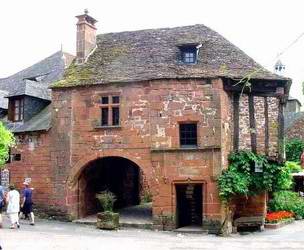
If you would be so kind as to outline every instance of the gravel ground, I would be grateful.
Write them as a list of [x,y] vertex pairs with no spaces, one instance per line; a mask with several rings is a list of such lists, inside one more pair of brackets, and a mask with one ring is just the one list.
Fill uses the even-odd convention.
[[223,250],[254,249],[264,250],[275,249],[300,249],[304,250],[304,221],[299,221],[276,230],[267,230],[263,232],[257,232],[246,235],[241,235],[237,234],[227,238],[219,237],[212,235],[186,234],[171,232],[163,232],[144,230],[128,229],[116,231],[104,231],[98,230],[91,226],[68,223],[41,220],[37,222],[35,226],[30,226],[27,221],[22,221],[20,229],[13,230],[8,228],[9,224],[6,217],[4,229],[0,229],[0,241],[4,250],[47,250],[52,249],[61,250],[93,250],[97,249],[108,250],[127,249],[138,250],[166,250],[191,250],[210,249],[214,250],[219,249]]

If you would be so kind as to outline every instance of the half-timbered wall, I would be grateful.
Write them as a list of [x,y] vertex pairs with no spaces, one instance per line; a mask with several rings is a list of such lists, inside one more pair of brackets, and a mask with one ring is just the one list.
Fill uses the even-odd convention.
[[[239,101],[238,105],[234,104],[234,108],[239,110],[238,112],[234,112],[234,126],[238,126],[240,130],[234,130],[234,139],[239,141],[234,143],[235,150],[250,150],[273,157],[278,157],[278,148],[279,104],[278,97],[268,97],[249,95],[244,94],[239,97]],[[237,102],[235,98],[233,102]],[[240,133],[237,136],[236,133]]]

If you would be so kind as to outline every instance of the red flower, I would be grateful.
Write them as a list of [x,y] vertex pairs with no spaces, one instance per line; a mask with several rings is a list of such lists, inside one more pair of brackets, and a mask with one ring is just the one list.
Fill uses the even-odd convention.
[[272,222],[276,222],[281,220],[290,218],[294,217],[294,214],[292,212],[284,211],[276,211],[278,212],[273,212],[267,213],[266,217],[266,221],[270,223]]

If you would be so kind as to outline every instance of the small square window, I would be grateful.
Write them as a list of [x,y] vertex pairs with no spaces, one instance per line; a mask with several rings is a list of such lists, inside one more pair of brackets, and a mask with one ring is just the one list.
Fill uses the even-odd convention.
[[100,107],[101,113],[100,122],[100,126],[106,127],[117,126],[117,128],[120,124],[120,96],[116,95],[109,95],[107,96],[101,96],[101,103]]
[[192,123],[190,124],[180,124],[180,143],[181,147],[197,147],[197,125],[196,123]]
[[194,52],[185,52],[184,55],[184,59],[185,63],[195,63],[195,56]]
[[101,103],[104,104],[109,104],[109,97],[107,96],[105,96],[101,98]]
[[13,156],[13,161],[21,161],[21,154],[17,154],[13,155],[14,157]]
[[112,103],[114,104],[118,104],[120,101],[119,96],[113,96],[112,99]]
[[14,161],[21,161],[21,154],[10,154],[9,158],[8,159],[7,163],[10,163]]
[[186,45],[188,46],[184,46],[180,47],[181,57],[181,61],[186,64],[193,64],[197,62],[197,54],[198,50],[196,46],[194,45]]
[[195,63],[196,61],[196,57],[195,52],[184,52],[183,55],[183,62],[186,63]]

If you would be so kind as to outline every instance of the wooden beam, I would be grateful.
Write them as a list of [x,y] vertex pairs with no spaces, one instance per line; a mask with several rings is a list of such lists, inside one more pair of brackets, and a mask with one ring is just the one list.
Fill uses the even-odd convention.
[[279,162],[283,162],[284,158],[284,121],[283,108],[284,102],[283,98],[279,98],[279,102],[278,119],[278,144]]
[[265,125],[265,155],[268,156],[269,154],[269,122],[268,109],[269,111],[268,104],[268,98],[266,97],[264,97],[264,109]]
[[264,87],[262,88],[252,87],[252,89],[250,89],[247,87],[243,88],[242,86],[231,86],[227,85],[223,87],[225,88],[224,89],[229,92],[237,92],[246,94],[250,94],[250,93],[254,94],[258,94],[262,96],[262,95],[267,96],[277,96],[276,92],[276,88],[275,87],[269,88]]
[[254,106],[254,96],[251,94],[248,95],[249,109],[249,116],[250,128],[251,144],[251,148],[254,153],[258,152],[257,151],[257,144],[256,129],[255,116],[254,111],[255,113]]
[[234,126],[233,143],[234,151],[238,151],[239,149],[239,105],[240,95],[237,93],[236,92],[233,96],[233,118]]
[[279,82],[280,81],[273,81],[252,79],[248,82],[250,82],[250,86],[244,86],[245,82],[241,83],[237,80],[225,79],[224,82],[224,89],[229,92],[237,92],[247,94],[252,94],[256,96],[270,96],[277,97],[278,95],[276,92],[278,87],[282,87],[286,86],[284,84]]

